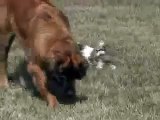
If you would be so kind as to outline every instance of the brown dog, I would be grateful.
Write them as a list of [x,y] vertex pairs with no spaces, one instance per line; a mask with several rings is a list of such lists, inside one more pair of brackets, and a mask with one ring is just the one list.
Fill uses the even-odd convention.
[[46,86],[46,82],[47,78],[45,74],[44,70],[49,71],[61,73],[65,73],[68,78],[72,78],[73,73],[69,73],[74,71],[75,78],[80,79],[86,74],[83,70],[85,61],[84,60],[76,46],[71,34],[69,22],[67,17],[58,9],[47,0],[0,0],[0,34],[1,32],[0,45],[1,50],[0,53],[0,58],[1,62],[0,65],[1,69],[0,76],[0,86],[8,87],[6,72],[6,65],[7,53],[5,49],[8,45],[6,34],[7,36],[8,32],[14,31],[19,39],[24,49],[28,63],[28,72],[33,75],[35,81],[34,81],[38,88],[41,95],[48,103],[52,107],[56,105],[57,101],[56,97],[49,92]]

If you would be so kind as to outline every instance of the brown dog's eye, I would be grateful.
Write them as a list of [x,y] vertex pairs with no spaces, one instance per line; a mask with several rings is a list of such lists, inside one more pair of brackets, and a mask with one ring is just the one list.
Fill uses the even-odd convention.
[[40,18],[48,22],[48,21],[52,19],[52,15],[51,17],[47,12],[43,12],[39,14],[39,18]]

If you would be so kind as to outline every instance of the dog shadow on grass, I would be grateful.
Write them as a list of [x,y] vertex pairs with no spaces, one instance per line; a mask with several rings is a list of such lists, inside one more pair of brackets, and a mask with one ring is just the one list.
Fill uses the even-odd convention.
[[[23,87],[21,88],[25,88],[25,89],[30,91],[32,95],[32,96],[37,97],[41,99],[40,94],[36,88],[33,84],[32,82],[32,78],[31,76],[27,71],[27,62],[23,60],[21,60],[17,66],[14,73],[13,72],[12,76],[9,76],[9,79],[11,79],[11,84],[15,85],[19,85]],[[67,97],[67,99],[62,97],[58,97],[58,96],[61,96],[59,95],[58,94],[57,98],[60,104],[71,105],[69,104],[74,104],[78,102],[80,102],[80,103],[88,99],[87,96],[86,96],[78,95],[80,96],[75,95],[75,96],[68,99]],[[57,93],[61,93],[61,89],[56,89],[57,87],[58,86],[53,86],[53,90],[54,88],[55,87],[56,94]]]
[[87,96],[77,96],[74,98],[68,99],[64,99],[58,98],[58,100],[60,104],[69,105],[74,104],[78,102],[81,103],[89,99],[88,98]]

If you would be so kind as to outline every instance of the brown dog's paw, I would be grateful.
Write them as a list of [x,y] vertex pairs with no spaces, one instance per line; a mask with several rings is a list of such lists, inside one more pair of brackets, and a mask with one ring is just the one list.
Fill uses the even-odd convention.
[[48,92],[47,98],[48,106],[49,106],[53,108],[57,106],[58,104],[57,98],[53,95],[49,93]]
[[0,88],[8,88],[9,86],[8,80],[6,76],[4,75],[5,76],[0,76]]

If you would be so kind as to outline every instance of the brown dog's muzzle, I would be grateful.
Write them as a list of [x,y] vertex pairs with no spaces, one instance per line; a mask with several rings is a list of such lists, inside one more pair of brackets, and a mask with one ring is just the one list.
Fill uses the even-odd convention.
[[59,69],[62,64],[55,63],[54,65],[54,69],[50,70],[46,70],[46,74],[48,79],[47,86],[50,91],[57,96],[61,96],[62,98],[62,96],[68,98],[72,98],[76,96],[75,83],[74,85],[75,81],[76,80],[80,80],[85,76],[87,72],[88,66],[89,65],[87,61],[84,61],[80,63],[79,62],[78,66],[75,67],[73,63],[71,62],[66,66],[60,69]]
[[47,79],[47,87],[54,95],[58,96],[71,98],[75,97],[76,93],[75,86],[75,80],[80,80],[86,75],[87,71],[89,65],[87,61],[84,59],[78,54],[79,55],[72,56],[62,55],[62,58],[61,56],[59,57],[58,55],[57,59],[51,60],[53,59],[48,60],[44,71],[46,72]]
[[76,68],[74,65],[70,65],[67,67],[63,69],[62,74],[66,76],[68,76],[66,77],[70,80],[80,80],[86,75],[88,67],[89,66],[87,62],[83,62],[85,63],[80,63]]

